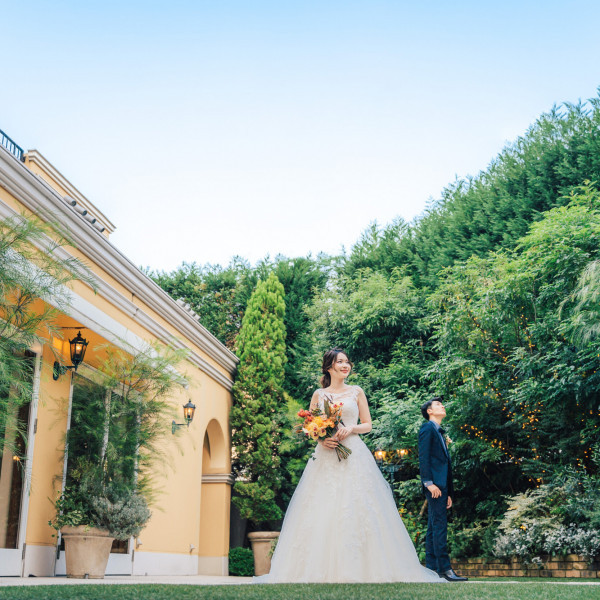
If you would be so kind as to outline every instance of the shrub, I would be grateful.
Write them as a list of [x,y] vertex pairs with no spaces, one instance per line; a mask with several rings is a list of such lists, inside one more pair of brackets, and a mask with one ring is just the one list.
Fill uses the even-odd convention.
[[412,540],[419,558],[422,562],[425,558],[425,540],[427,529],[427,516],[423,517],[408,511],[405,507],[401,507],[399,511],[405,526]]
[[53,519],[48,521],[49,525],[58,531],[65,526],[72,526],[87,525],[86,508],[82,498],[78,491],[66,486],[61,493],[59,493],[54,501],[54,505],[56,513]]
[[585,556],[590,559],[596,556],[600,556],[600,532],[596,530],[578,528],[574,523],[567,526],[561,526],[553,531],[548,532],[545,537],[543,548],[548,554],[561,555],[574,554]]
[[496,543],[494,549],[494,555],[501,557],[517,557],[526,563],[533,563],[535,558],[544,553],[544,544],[545,538],[543,525],[533,525],[531,526],[523,525],[519,528],[509,530],[503,533],[496,539]]
[[497,530],[493,520],[489,519],[480,522],[472,527],[465,527],[464,524],[459,522],[449,523],[448,532],[448,549],[451,556],[464,558],[469,557],[485,557],[493,555],[495,541],[497,534]]
[[254,575],[254,566],[253,551],[247,548],[237,547],[229,549],[229,575],[236,576],[244,576],[248,577]]
[[496,540],[494,550],[495,556],[523,556],[527,561],[542,554],[562,555],[577,554],[590,558],[600,555],[600,533],[598,529],[600,518],[600,502],[598,498],[600,487],[600,477],[568,469],[556,473],[554,480],[537,488],[510,498],[509,507],[499,525],[500,536]]
[[108,530],[115,539],[125,540],[132,536],[137,537],[151,516],[146,500],[140,495],[130,490],[130,492],[114,499],[103,497],[89,497],[90,512],[97,527]]
[[113,481],[103,483],[97,473],[99,469],[82,456],[77,459],[77,467],[74,471],[76,476],[71,485],[65,487],[54,502],[56,513],[55,518],[47,523],[58,531],[64,526],[75,526],[84,525],[106,530],[116,539],[125,540],[132,536],[137,536],[150,518],[151,514],[146,499],[131,486],[121,485]]
[[516,556],[529,563],[535,562],[535,558],[543,554],[549,554],[562,556],[570,554],[577,554],[591,559],[596,556],[600,555],[600,532],[590,529],[586,529],[573,524],[568,526],[562,525],[549,530],[542,525],[527,526],[523,525],[518,529],[513,529],[504,533],[497,538],[494,552],[495,556],[508,557]]

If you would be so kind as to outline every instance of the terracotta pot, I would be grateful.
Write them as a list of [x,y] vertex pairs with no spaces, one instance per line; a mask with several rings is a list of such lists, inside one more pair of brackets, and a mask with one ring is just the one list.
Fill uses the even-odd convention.
[[114,538],[110,536],[108,531],[86,526],[66,526],[61,528],[61,533],[65,543],[66,567],[67,578],[82,578],[99,579],[104,578],[112,544]]
[[273,531],[263,531],[261,532],[253,532],[248,534],[248,538],[251,542],[254,558],[254,567],[256,576],[263,575],[269,573],[271,565],[271,550],[273,546],[273,542],[277,540],[281,532]]

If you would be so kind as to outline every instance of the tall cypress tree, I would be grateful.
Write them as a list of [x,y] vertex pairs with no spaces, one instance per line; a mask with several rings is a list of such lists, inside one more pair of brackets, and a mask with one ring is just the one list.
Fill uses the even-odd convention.
[[249,301],[236,344],[236,348],[240,361],[236,381],[233,388],[234,402],[231,412],[232,444],[235,450],[234,471],[239,478],[234,488],[236,495],[233,500],[240,511],[241,516],[249,519],[258,525],[281,518],[282,514],[275,501],[276,493],[280,486],[279,461],[277,450],[279,441],[277,422],[279,410],[284,408],[283,386],[285,360],[285,340],[286,334],[284,322],[285,308],[284,289],[275,274],[271,273],[266,280],[259,281]]

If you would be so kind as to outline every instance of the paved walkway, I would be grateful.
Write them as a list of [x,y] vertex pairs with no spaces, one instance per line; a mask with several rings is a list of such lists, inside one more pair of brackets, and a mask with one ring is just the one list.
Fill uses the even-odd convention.
[[107,576],[103,579],[78,579],[63,577],[28,577],[24,578],[14,577],[0,577],[0,588],[4,586],[23,586],[56,585],[131,584],[170,584],[193,585],[236,585],[252,583],[252,577],[209,576],[205,575],[196,575],[194,576]]
[[[0,588],[4,586],[29,586],[52,585],[97,585],[158,584],[181,585],[244,585],[252,583],[252,577],[213,576],[201,575],[193,576],[107,576],[103,579],[78,579],[62,577],[29,577],[25,578],[13,577],[0,577]],[[484,580],[471,581],[466,585],[482,583],[520,584],[524,585],[543,582],[558,585],[585,585],[600,586],[600,580],[594,581],[561,580],[557,579],[553,581],[545,580],[541,581],[535,578],[524,578],[518,581]]]

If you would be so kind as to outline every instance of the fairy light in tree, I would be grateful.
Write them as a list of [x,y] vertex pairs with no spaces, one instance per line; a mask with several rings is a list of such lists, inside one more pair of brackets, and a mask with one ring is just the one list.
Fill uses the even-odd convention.
[[490,444],[492,447],[497,448],[503,452],[503,454],[513,461],[519,461],[510,451],[507,445],[503,441],[498,439],[494,439],[490,440],[485,434],[482,430],[472,425],[462,425],[460,428],[468,435],[474,437]]

